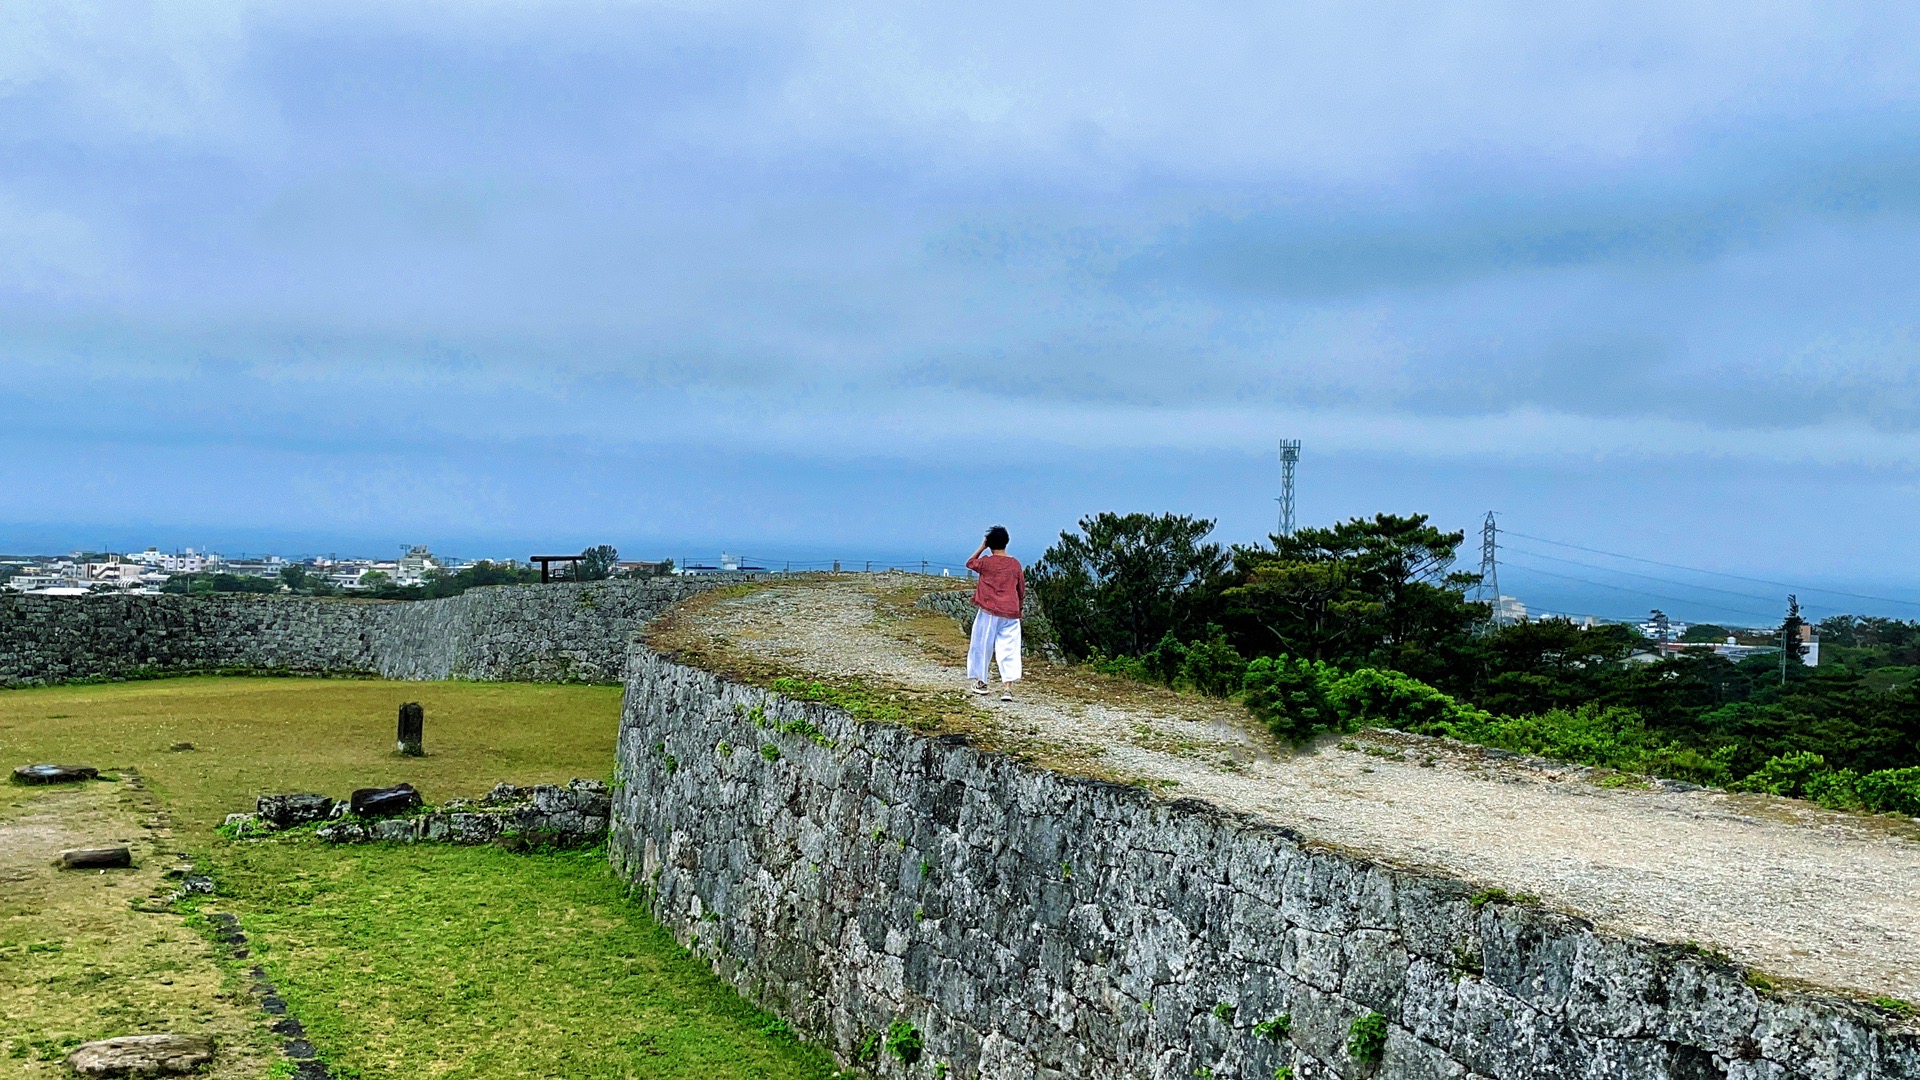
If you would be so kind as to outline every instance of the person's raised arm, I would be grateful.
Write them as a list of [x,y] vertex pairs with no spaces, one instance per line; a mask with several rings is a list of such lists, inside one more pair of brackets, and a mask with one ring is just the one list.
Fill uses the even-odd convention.
[[981,558],[982,553],[988,550],[986,542],[984,540],[972,555],[968,558],[965,564],[968,569],[977,573],[980,568],[978,564],[982,561]]

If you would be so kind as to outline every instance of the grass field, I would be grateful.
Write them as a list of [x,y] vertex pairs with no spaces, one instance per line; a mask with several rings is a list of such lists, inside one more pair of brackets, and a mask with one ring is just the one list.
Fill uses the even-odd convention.
[[[219,884],[207,907],[240,915],[255,952],[338,1074],[365,1077],[610,1077],[816,1078],[833,1075],[832,1061],[741,1000],[629,902],[600,854],[515,854],[489,847],[330,847],[305,839],[227,843],[213,827],[265,791],[312,790],[343,797],[351,788],[410,781],[431,801],[480,794],[500,780],[524,783],[609,774],[619,706],[618,687],[294,679],[182,679],[127,684],[0,691],[0,764],[58,760],[119,771],[120,778],[73,789],[9,787],[0,801],[0,1067],[20,1066],[28,1076],[64,1075],[57,1058],[76,1041],[156,1030],[208,1031],[223,1044],[215,1078],[273,1076],[285,1071],[239,973],[176,913],[137,911],[127,902],[159,887],[169,852],[185,852]],[[61,847],[130,840],[137,869],[88,875],[59,874],[45,863]],[[403,759],[392,752],[394,716],[404,700],[425,706],[427,758]]]

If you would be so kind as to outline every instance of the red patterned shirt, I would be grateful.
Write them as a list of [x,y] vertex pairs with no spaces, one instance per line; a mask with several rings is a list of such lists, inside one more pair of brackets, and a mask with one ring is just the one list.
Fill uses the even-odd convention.
[[970,559],[965,566],[979,575],[974,598],[976,607],[991,614],[1010,619],[1021,619],[1026,585],[1023,567],[1019,561],[1007,555],[990,554]]

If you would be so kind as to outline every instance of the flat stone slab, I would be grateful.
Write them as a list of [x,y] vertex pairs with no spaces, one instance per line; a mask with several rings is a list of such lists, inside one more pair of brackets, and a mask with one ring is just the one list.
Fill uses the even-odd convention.
[[67,1063],[78,1077],[139,1077],[179,1075],[197,1071],[212,1062],[215,1049],[214,1041],[209,1037],[174,1034],[155,1034],[111,1039],[81,1045],[68,1056]]
[[87,766],[37,763],[15,767],[12,774],[14,779],[20,783],[41,785],[80,782],[99,778],[99,769]]
[[60,857],[60,868],[71,870],[130,868],[132,864],[130,851],[126,846],[62,850]]
[[412,785],[404,783],[393,787],[358,789],[352,792],[349,801],[351,813],[358,817],[386,817],[409,812],[420,807],[422,803],[420,795]]

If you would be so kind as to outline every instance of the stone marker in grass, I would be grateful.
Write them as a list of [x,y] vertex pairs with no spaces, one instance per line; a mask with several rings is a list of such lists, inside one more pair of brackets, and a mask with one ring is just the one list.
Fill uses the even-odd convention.
[[215,1048],[213,1040],[206,1037],[170,1033],[116,1038],[84,1044],[68,1055],[67,1063],[78,1077],[162,1076],[186,1074],[200,1069],[212,1061]]
[[49,784],[72,783],[97,779],[99,774],[96,768],[85,766],[38,763],[16,767],[12,774],[16,781],[27,784]]
[[422,801],[418,792],[412,785],[404,783],[393,787],[359,789],[352,792],[349,805],[351,813],[358,817],[388,817],[408,812],[422,806]]
[[424,756],[423,741],[423,731],[424,713],[423,707],[417,702],[411,702],[400,705],[398,719],[397,752],[407,756]]
[[125,847],[109,847],[105,848],[70,849],[61,851],[60,868],[72,870],[125,868],[131,867],[131,851]]

